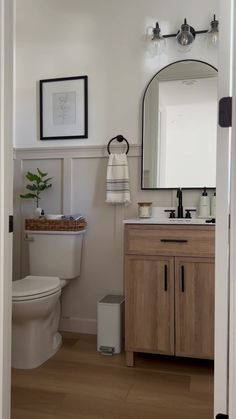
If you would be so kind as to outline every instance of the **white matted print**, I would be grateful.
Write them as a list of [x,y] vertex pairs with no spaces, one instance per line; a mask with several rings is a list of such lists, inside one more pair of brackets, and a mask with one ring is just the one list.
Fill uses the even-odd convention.
[[87,86],[87,76],[79,76],[77,77],[55,79],[40,80],[40,136],[41,140],[88,138],[88,109]]

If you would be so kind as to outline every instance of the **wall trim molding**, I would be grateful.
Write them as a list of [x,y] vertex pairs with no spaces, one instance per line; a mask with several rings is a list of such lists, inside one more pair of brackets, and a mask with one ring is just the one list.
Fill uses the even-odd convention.
[[[54,159],[60,159],[69,158],[73,159],[86,158],[107,158],[108,154],[106,145],[94,145],[90,146],[81,146],[79,147],[75,146],[65,147],[42,147],[20,148],[14,148],[14,153],[13,155],[15,160],[21,160]],[[130,144],[129,157],[141,157],[141,145],[137,144]],[[120,145],[113,147],[113,152],[121,152],[124,150]]]
[[92,334],[96,335],[97,333],[97,323],[96,319],[85,319],[73,317],[68,318],[64,318],[62,317],[60,321],[59,331],[64,331],[78,333]]

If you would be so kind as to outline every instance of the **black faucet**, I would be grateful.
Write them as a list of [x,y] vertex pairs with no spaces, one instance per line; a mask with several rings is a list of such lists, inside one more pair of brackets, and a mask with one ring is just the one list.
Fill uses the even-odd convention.
[[183,213],[182,196],[182,190],[180,187],[177,191],[178,206],[177,207],[177,218],[183,218]]

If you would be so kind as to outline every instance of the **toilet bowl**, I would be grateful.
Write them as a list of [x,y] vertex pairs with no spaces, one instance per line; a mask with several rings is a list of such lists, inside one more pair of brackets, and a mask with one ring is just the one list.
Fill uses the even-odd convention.
[[13,328],[12,339],[12,365],[14,368],[27,369],[38,367],[56,353],[61,344],[61,336],[58,332],[59,321],[60,317],[60,303],[61,287],[59,278],[55,277],[43,277],[27,276],[26,278],[19,280],[13,282],[12,305]]
[[41,365],[57,352],[61,345],[62,338],[58,331],[60,318],[60,297],[62,288],[68,284],[73,279],[78,278],[80,274],[82,243],[84,231],[30,231],[26,232],[26,239],[29,245],[29,270],[31,275],[19,280],[13,282],[12,303],[12,365],[14,368],[25,369],[35,368]]

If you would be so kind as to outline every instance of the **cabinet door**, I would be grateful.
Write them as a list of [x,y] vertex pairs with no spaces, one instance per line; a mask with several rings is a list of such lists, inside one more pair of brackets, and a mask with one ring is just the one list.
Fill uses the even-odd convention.
[[126,350],[131,351],[150,352],[164,354],[174,354],[174,258],[168,257],[156,257],[126,256],[125,261],[126,317]]
[[175,309],[176,313],[175,317],[176,331],[176,355],[181,356],[213,359],[214,355],[214,258],[175,258],[175,286],[176,302]]

